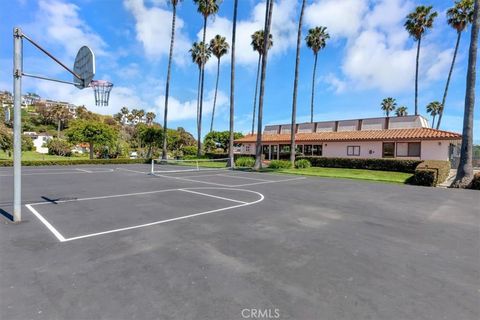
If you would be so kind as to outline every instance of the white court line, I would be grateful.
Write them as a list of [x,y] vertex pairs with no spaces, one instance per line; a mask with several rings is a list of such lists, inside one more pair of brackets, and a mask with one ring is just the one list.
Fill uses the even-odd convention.
[[26,207],[43,223],[55,236],[60,242],[65,242],[66,240],[61,233],[56,230],[42,215],[32,207],[32,204],[27,204]]
[[271,180],[261,179],[246,177],[242,177],[234,175],[227,175],[223,174],[219,174],[216,176],[229,177],[240,179],[243,179],[259,181],[268,182],[273,181]]
[[122,167],[117,167],[116,170],[123,171],[131,172],[135,173],[144,174],[148,174],[149,172],[138,171],[129,169],[121,168]]
[[283,179],[284,180],[273,181],[269,181],[253,183],[236,185],[232,186],[233,187],[238,187],[251,186],[263,184],[269,184],[285,182],[291,181],[302,180],[306,179],[306,177],[298,177],[300,178]]
[[184,189],[178,189],[181,191],[196,194],[209,197],[220,199],[228,201],[230,201],[244,204],[248,203],[247,202],[236,200],[228,198],[217,196],[209,194],[198,192],[192,190]]
[[[57,238],[61,242],[65,242],[113,233],[156,225],[190,218],[204,215],[233,209],[251,205],[258,203],[264,200],[264,196],[261,193],[254,191],[242,189],[222,188],[217,188],[199,187],[190,189],[206,189],[210,190],[214,189],[221,190],[234,190],[257,194],[260,198],[258,200],[251,202],[244,202],[237,205],[202,212],[174,218],[138,225],[115,229],[68,238],[66,238],[59,232],[39,213],[32,206],[37,204],[27,204],[26,206]],[[141,193],[136,193],[120,195],[116,195],[101,197],[82,198],[77,200],[67,200],[62,202],[90,200],[100,199],[142,194],[153,193],[151,192],[145,192]],[[169,189],[167,190],[159,190],[155,192],[165,192],[175,190],[196,193],[200,195],[212,197],[212,195],[196,192],[192,192],[192,190],[182,189]],[[220,197],[220,198],[234,202],[239,202],[238,200]]]
[[91,171],[86,170],[84,169],[76,168],[74,169],[82,172],[91,173],[93,172]]
[[[75,174],[96,173],[110,173],[114,171],[113,169],[109,169],[98,171],[92,171],[88,172],[88,171],[75,168],[71,168],[73,169],[70,171],[64,170],[66,171],[56,172],[52,172],[26,173],[22,173],[22,176],[46,175],[60,175]],[[6,177],[13,176],[13,174],[10,174],[6,175],[0,174],[0,177]],[[75,170],[81,170],[79,171],[73,171]],[[56,170],[59,171],[61,170]]]
[[153,175],[159,177],[169,178],[174,179],[192,182],[201,183],[205,184],[218,186],[225,187],[236,187],[234,186],[217,183],[210,182],[198,180],[190,179],[187,178],[170,176],[162,175],[154,173]]

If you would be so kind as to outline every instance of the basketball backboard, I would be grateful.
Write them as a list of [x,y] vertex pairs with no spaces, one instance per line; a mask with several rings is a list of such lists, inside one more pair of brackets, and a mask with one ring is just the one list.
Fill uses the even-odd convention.
[[81,80],[74,76],[73,80],[76,84],[75,86],[80,89],[83,89],[89,86],[91,81],[92,81],[95,74],[95,56],[92,50],[87,46],[82,46],[79,50],[76,56],[73,71],[83,80]]

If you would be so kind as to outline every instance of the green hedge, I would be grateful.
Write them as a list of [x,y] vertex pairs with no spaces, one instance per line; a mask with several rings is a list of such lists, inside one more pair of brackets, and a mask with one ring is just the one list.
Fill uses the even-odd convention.
[[[60,160],[44,160],[26,161],[22,161],[22,166],[38,166],[61,165],[70,165],[93,164],[129,164],[146,163],[150,163],[151,160],[141,159],[128,159],[124,158],[110,159],[92,159],[94,160],[86,159],[76,159],[72,159]],[[4,167],[13,166],[13,160],[0,160],[0,167]]]
[[321,167],[342,168],[361,169],[402,172],[414,173],[416,168],[422,161],[418,160],[408,160],[386,159],[370,159],[360,158],[356,159],[352,158],[337,158],[315,157],[298,157],[297,159],[308,159],[313,167]]
[[275,169],[288,169],[292,167],[292,165],[290,161],[282,160],[273,160],[269,163],[268,168]]
[[255,159],[251,157],[238,157],[235,161],[235,165],[236,167],[245,168],[249,168],[253,167],[255,163]]
[[436,186],[444,182],[448,177],[450,172],[451,166],[449,161],[426,160],[418,165],[415,171],[414,176],[410,179],[409,183],[417,185],[426,186]]

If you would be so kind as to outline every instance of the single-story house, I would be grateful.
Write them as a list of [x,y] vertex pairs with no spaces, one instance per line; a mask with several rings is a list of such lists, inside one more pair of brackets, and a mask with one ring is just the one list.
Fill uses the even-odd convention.
[[[405,116],[401,117],[388,117],[305,123],[297,124],[295,128],[296,154],[307,156],[361,158],[387,158],[433,160],[449,160],[455,153],[461,141],[462,134],[430,128],[427,120],[421,116]],[[262,136],[262,147],[264,158],[268,160],[289,158],[290,152],[291,124],[265,126]],[[255,153],[256,134],[235,140],[237,147],[237,154],[251,155]]]
[[44,145],[50,140],[54,137],[46,133],[26,132],[23,133],[23,134],[30,137],[32,139],[36,152],[44,154],[48,154],[48,148]]

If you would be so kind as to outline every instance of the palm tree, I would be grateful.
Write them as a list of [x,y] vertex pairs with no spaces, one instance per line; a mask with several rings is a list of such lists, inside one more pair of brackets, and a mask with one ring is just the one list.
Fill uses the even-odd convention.
[[211,123],[210,128],[210,132],[212,132],[217,98],[218,84],[219,83],[220,61],[221,57],[227,53],[228,53],[229,45],[226,40],[226,38],[219,35],[216,35],[212,40],[211,38],[209,49],[212,53],[217,59],[217,71],[214,98]]
[[126,107],[122,107],[120,111],[124,116],[125,114],[125,116],[129,114],[129,109]]
[[[259,55],[258,60],[257,69],[256,82],[254,100],[253,105],[252,128],[251,134],[254,134],[255,121],[256,109],[256,103],[258,86],[260,71],[260,65],[263,52],[263,48],[264,30],[259,30],[250,36],[252,40],[251,43],[254,51],[257,51]],[[270,49],[273,45],[272,34],[270,34],[267,49]]]
[[432,128],[434,128],[435,121],[435,117],[438,115],[442,108],[442,104],[440,102],[436,101],[429,103],[426,108],[427,113],[431,115],[432,117]]
[[[164,116],[163,136],[162,151],[162,159],[165,160],[167,159],[167,134],[168,112],[168,104],[170,83],[171,67],[172,60],[175,35],[176,10],[179,0],[169,0],[173,7],[172,12],[172,23],[170,44],[168,65],[167,70],[167,76],[165,93]],[[148,116],[147,119],[148,122]]]
[[[126,107],[122,107],[120,111],[120,112],[122,115],[122,121],[121,119],[122,124],[125,124],[125,118],[126,120],[129,114],[130,113],[128,108]],[[84,111],[83,109],[85,109],[85,114],[87,111],[85,107],[84,106],[82,110],[83,111],[79,112],[80,110],[77,109],[77,114],[79,114],[83,112]]]
[[383,100],[381,104],[381,111],[382,109],[385,113],[388,118],[390,113],[390,112],[394,111],[397,105],[395,98],[389,97],[384,99]]
[[235,54],[236,32],[237,13],[238,5],[238,0],[234,0],[233,26],[232,35],[231,63],[231,72],[230,95],[230,108],[229,131],[229,158],[227,166],[233,168],[235,164],[234,161],[234,155],[233,151],[234,141],[234,97],[235,63]]
[[[193,0],[196,5],[198,6],[197,11],[202,14],[203,18],[204,18],[202,43],[205,44],[206,38],[206,32],[207,20],[210,15],[215,15],[219,9],[218,0]],[[200,72],[200,79],[201,77],[200,86],[200,92],[198,112],[198,147],[197,155],[201,156],[201,128],[202,117],[203,103],[204,81],[204,68],[205,64],[202,64]]]
[[439,113],[439,117],[437,123],[436,129],[439,129],[442,118],[447,96],[447,94],[451,77],[455,63],[461,37],[462,32],[464,31],[468,24],[472,22],[473,18],[473,0],[459,0],[461,1],[456,1],[454,7],[447,10],[447,21],[450,26],[456,30],[457,34],[457,38],[454,53],[447,80],[442,100],[442,108]]
[[398,107],[395,111],[395,115],[399,117],[407,116],[408,115],[407,108],[408,107],[402,106],[400,107]]
[[294,77],[293,97],[292,106],[291,136],[290,155],[290,160],[293,168],[295,161],[296,148],[295,144],[296,122],[297,97],[299,72],[300,54],[301,40],[302,32],[302,26],[305,4],[306,0],[303,0],[300,13],[298,25],[297,38],[296,57]]
[[314,105],[315,80],[316,70],[317,64],[318,52],[326,46],[326,40],[330,38],[326,27],[320,26],[321,27],[316,27],[309,30],[307,35],[305,39],[307,45],[313,52],[315,57],[314,62],[312,82],[311,105],[311,123],[313,123]]
[[475,0],[474,9],[474,15],[472,23],[467,74],[466,89],[465,106],[461,148],[459,165],[455,179],[451,187],[460,187],[464,188],[469,185],[473,177],[473,165],[472,161],[473,151],[473,122],[475,103],[476,62],[477,60],[478,37],[480,26],[480,0]]
[[149,126],[150,125],[152,124],[154,119],[156,118],[156,114],[152,112],[147,112],[146,115],[146,122]]
[[437,12],[432,12],[432,6],[417,6],[415,11],[406,16],[406,20],[407,19],[404,25],[407,31],[417,42],[416,68],[415,79],[415,115],[418,115],[418,83],[419,63],[420,49],[422,37],[427,30],[433,27],[433,22],[435,18],[438,15]]
[[198,65],[199,69],[199,93],[197,97],[197,139],[198,137],[197,144],[197,155],[201,157],[201,131],[202,109],[202,101],[203,95],[201,92],[203,85],[202,86],[203,75],[202,71],[206,63],[210,57],[211,53],[209,49],[204,42],[198,42],[200,43],[195,42],[189,52],[191,53],[192,61]]
[[254,169],[256,170],[260,170],[262,166],[262,133],[263,111],[264,98],[265,86],[266,70],[268,58],[268,36],[270,33],[272,16],[273,8],[273,0],[266,0],[265,26],[264,28],[265,32],[264,37],[264,48],[262,58],[261,70],[260,85],[259,99],[257,129],[258,127],[257,133],[255,151],[256,155]]
[[145,115],[145,111],[143,109],[139,109],[141,110],[138,110],[137,115],[138,119],[141,120],[142,120]]

